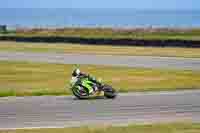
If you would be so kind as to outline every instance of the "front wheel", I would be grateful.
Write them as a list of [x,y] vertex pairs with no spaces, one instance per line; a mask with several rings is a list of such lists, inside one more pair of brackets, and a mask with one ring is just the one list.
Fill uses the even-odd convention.
[[106,85],[103,87],[104,95],[106,98],[114,99],[117,95],[117,93],[115,89],[110,86]]
[[[81,86],[75,86],[77,87],[72,87],[72,92],[74,95],[75,96],[79,99],[87,99],[88,97],[87,93],[85,91]],[[82,89],[79,90],[79,87]],[[82,90],[84,91],[79,91]]]

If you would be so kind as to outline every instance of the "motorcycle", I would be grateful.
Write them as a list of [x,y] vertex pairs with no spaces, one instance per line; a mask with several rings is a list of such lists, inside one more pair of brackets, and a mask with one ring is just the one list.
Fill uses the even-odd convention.
[[[91,81],[86,77],[82,77],[76,78],[78,77],[72,77],[71,81],[70,82],[71,90],[74,95],[75,96],[79,99],[86,99],[97,96],[101,96],[101,95],[106,98],[113,99],[117,96],[117,93],[115,89],[108,85],[101,83],[101,85],[95,83]],[[95,90],[94,88],[95,86]]]

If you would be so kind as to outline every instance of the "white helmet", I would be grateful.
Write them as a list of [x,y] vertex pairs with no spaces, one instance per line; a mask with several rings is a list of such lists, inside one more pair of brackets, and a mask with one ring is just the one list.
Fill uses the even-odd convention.
[[80,70],[79,69],[75,69],[74,71],[73,69],[72,76],[75,77],[80,75]]

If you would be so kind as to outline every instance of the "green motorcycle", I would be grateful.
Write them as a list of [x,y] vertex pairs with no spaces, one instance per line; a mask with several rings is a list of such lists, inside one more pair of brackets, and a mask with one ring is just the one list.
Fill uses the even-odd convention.
[[117,94],[116,90],[111,87],[111,86],[103,84],[101,85],[99,85],[91,81],[87,78],[83,77],[82,78],[72,77],[70,84],[72,92],[78,99],[87,99],[93,97],[99,96],[103,96],[107,98],[114,99],[117,95]]

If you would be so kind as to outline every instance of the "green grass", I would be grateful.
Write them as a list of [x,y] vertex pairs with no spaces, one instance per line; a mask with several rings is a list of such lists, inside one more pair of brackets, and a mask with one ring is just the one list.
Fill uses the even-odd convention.
[[21,36],[25,37],[42,36],[53,36],[68,37],[72,37],[91,38],[100,38],[119,39],[123,38],[126,39],[158,39],[162,40],[171,39],[190,40],[200,40],[200,28],[181,29],[171,28],[145,28],[141,28],[135,29],[137,28],[127,29],[121,29],[101,28],[63,28],[59,29],[30,29],[32,30],[25,29],[17,30],[16,33],[15,32],[11,31],[16,34],[10,34],[11,35]]
[[10,30],[4,31],[0,30],[0,36],[7,35],[15,35],[16,33],[16,31],[14,30]]
[[91,38],[102,38],[119,39],[123,39],[121,38],[128,39],[162,39],[160,40],[171,39],[190,40],[200,40],[200,29],[198,28],[184,29],[180,29],[156,28],[152,28],[126,29],[121,29],[101,28],[63,28],[61,29],[33,29],[29,30],[25,29],[16,31],[16,34],[9,34],[12,35],[21,36],[25,37],[42,36],[57,36],[72,37]]
[[45,43],[23,43],[17,42],[19,43],[13,42],[0,42],[0,51],[9,51],[36,52],[47,52],[66,53],[71,53],[90,54],[99,54],[106,55],[104,54],[111,55],[125,55],[144,56],[155,56],[174,57],[185,57],[200,58],[200,48],[172,48],[168,47],[164,48],[152,47],[130,47],[126,46],[122,47],[112,46],[97,46],[73,44],[61,43],[55,43],[51,44]]
[[[71,72],[74,67],[73,65],[56,64],[38,63],[20,62],[16,62],[0,61],[0,96],[16,96],[49,95],[66,95],[70,94],[69,87],[69,81],[71,77]],[[180,70],[153,69],[134,68],[120,67],[101,66],[89,65],[82,65],[81,68],[82,71],[87,72],[98,77],[102,78],[104,82],[113,85],[113,87],[118,89],[120,92],[151,91],[163,91],[168,90],[168,91],[188,89],[200,89],[200,71]]]
[[99,126],[85,127],[67,128],[48,129],[24,129],[12,130],[0,131],[0,133],[199,133],[200,131],[200,124],[184,123],[170,123],[168,124],[156,124],[138,125],[132,125],[121,127],[102,126],[97,127]]

